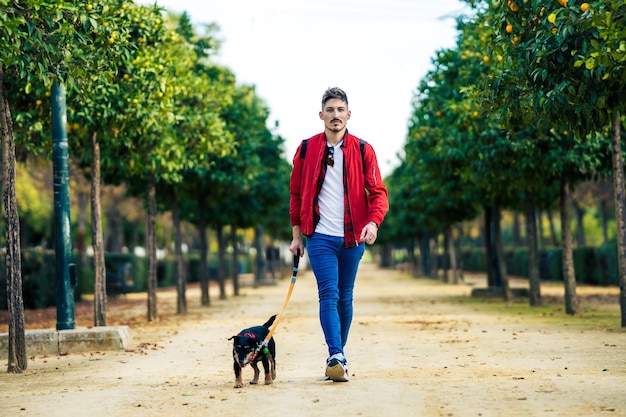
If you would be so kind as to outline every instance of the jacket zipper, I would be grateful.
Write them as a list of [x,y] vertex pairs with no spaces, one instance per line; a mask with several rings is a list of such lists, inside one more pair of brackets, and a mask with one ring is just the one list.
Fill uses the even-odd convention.
[[351,207],[352,207],[351,200],[351,196],[349,190],[349,178],[347,178],[348,172],[346,169],[347,163],[347,159],[344,154],[344,162],[343,160],[344,168],[344,183],[346,198],[348,202],[348,206],[350,211],[350,221],[352,224],[352,230],[354,234],[354,240],[355,246],[358,246],[359,244],[357,237],[358,235],[355,227],[353,219],[354,218]]

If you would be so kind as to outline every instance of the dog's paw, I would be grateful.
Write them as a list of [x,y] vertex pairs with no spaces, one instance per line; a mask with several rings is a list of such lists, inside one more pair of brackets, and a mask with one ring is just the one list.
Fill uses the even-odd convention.
[[235,384],[233,388],[237,389],[242,388],[243,388],[243,384],[242,384],[236,383],[238,384]]

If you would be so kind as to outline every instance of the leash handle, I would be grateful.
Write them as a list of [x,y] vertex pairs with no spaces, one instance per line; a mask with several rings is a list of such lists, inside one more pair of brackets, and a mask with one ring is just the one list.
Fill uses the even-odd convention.
[[300,249],[297,249],[297,251],[296,255],[293,256],[293,277],[295,277],[297,275],[300,257]]

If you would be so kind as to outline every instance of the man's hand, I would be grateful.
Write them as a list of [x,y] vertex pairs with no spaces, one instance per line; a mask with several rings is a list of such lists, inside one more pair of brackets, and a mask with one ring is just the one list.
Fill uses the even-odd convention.
[[304,244],[301,236],[300,227],[298,226],[292,226],[292,241],[290,245],[289,250],[293,255],[298,255],[298,250],[300,257],[304,257]]
[[377,237],[378,229],[376,225],[372,222],[367,223],[361,232],[360,239],[361,241],[371,245],[376,241]]

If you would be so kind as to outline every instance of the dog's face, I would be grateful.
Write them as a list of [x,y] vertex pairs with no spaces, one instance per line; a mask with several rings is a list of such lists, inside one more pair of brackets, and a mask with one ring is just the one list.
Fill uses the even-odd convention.
[[242,368],[254,360],[259,352],[256,349],[260,341],[259,342],[254,334],[246,332],[233,336],[233,355],[234,359]]

